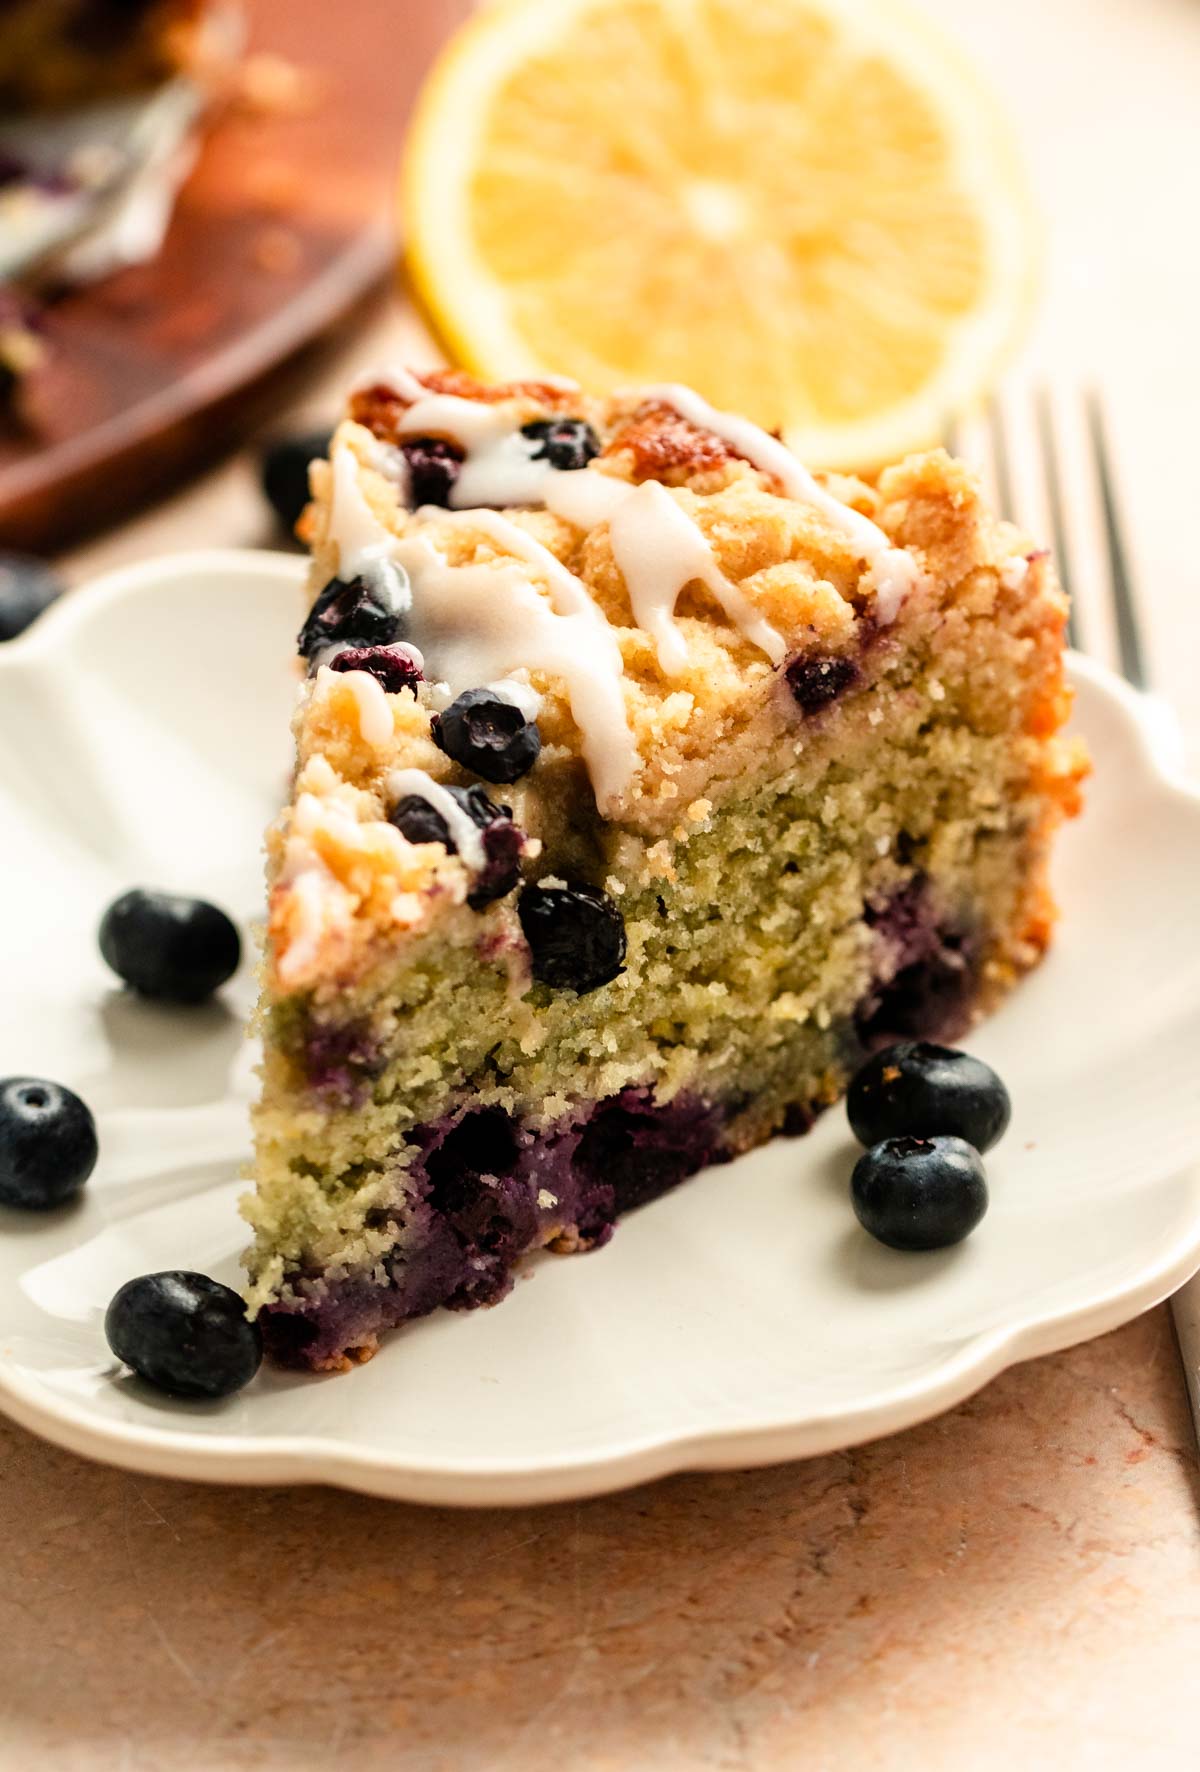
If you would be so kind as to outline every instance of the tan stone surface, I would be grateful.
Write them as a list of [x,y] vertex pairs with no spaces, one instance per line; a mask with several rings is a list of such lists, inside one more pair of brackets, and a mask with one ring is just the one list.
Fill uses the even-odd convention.
[[985,1772],[1013,1766],[1111,1772],[1188,1772],[1200,1763],[1200,1538],[1195,1455],[1169,1319],[1162,1309],[1095,1343],[1012,1371],[946,1417],[854,1452],[754,1473],[689,1476],[592,1503],[506,1513],[423,1510],[324,1490],[228,1490],[135,1477],[47,1448],[13,1427],[0,1427],[0,1539],[6,1551],[0,1606],[0,1765],[26,1772],[151,1772],[337,1767],[345,1772],[597,1772],[711,1768],[731,1772]]

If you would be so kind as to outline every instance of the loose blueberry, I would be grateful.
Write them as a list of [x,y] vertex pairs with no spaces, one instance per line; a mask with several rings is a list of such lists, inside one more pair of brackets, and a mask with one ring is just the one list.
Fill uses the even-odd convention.
[[491,783],[511,784],[529,772],[541,751],[541,737],[536,722],[527,721],[520,709],[486,689],[464,691],[442,714],[433,716],[432,735],[436,744],[451,758]]
[[517,913],[531,952],[533,978],[555,988],[570,988],[582,995],[614,979],[623,971],[626,948],[624,920],[613,901],[603,892],[583,884],[564,887],[530,885],[521,893]]
[[313,460],[327,456],[331,438],[330,429],[325,429],[279,437],[265,443],[260,453],[260,478],[263,491],[283,526],[289,533],[293,531],[309,501],[308,467]]
[[401,646],[385,646],[347,647],[328,660],[329,667],[336,672],[365,671],[374,677],[388,693],[398,693],[403,689],[415,689],[423,679],[422,674],[411,654]]
[[342,641],[362,646],[389,645],[403,638],[404,626],[403,613],[409,602],[408,579],[402,568],[385,561],[370,582],[360,577],[347,582],[335,577],[320,592],[298,637],[299,654],[310,660],[327,647]]
[[6,1205],[42,1211],[61,1205],[79,1193],[95,1166],[99,1151],[93,1114],[76,1094],[56,1083],[32,1077],[12,1077],[0,1081],[0,1201]]
[[866,1146],[901,1134],[921,1138],[942,1134],[958,1136],[983,1153],[996,1144],[1008,1127],[1011,1111],[1010,1097],[1002,1081],[986,1063],[964,1052],[925,1042],[901,1042],[874,1055],[855,1076],[847,1095],[848,1118],[856,1137]]
[[28,628],[39,615],[59,596],[64,588],[62,581],[49,565],[35,557],[14,553],[0,553],[0,642],[14,639]]
[[859,666],[852,658],[832,656],[828,657],[798,657],[785,667],[785,676],[796,704],[805,715],[812,716],[832,704],[842,693],[853,685],[859,674]]
[[419,437],[404,440],[400,446],[408,464],[410,476],[410,503],[414,509],[422,505],[449,506],[451,494],[459,476],[464,456],[461,449],[447,441],[435,438]]
[[522,426],[522,434],[540,445],[533,452],[533,459],[546,459],[553,468],[568,471],[583,468],[600,453],[600,442],[593,428],[584,421],[571,418],[560,418],[548,420],[537,420]]
[[174,1270],[140,1276],[125,1283],[113,1297],[105,1317],[105,1335],[114,1355],[154,1386],[176,1396],[220,1398],[240,1390],[254,1377],[262,1360],[262,1337],[258,1326],[246,1319],[244,1301],[230,1288],[200,1273]]
[[852,1174],[851,1198],[858,1221],[877,1240],[895,1249],[910,1251],[944,1248],[962,1241],[983,1218],[989,1201],[984,1166],[977,1150],[961,1138],[940,1136],[930,1138],[895,1137],[875,1144],[858,1159]]
[[106,910],[99,929],[99,948],[106,963],[128,984],[145,996],[182,1004],[202,1001],[232,976],[240,962],[241,944],[237,929],[225,912],[204,900],[138,887],[117,898]]
[[[519,882],[524,835],[512,821],[511,808],[494,804],[477,783],[466,789],[449,786],[447,790],[482,832],[486,862],[476,875],[466,902],[476,910],[510,892]],[[408,795],[393,808],[388,819],[413,843],[440,842],[451,855],[458,851],[444,817],[420,795]]]

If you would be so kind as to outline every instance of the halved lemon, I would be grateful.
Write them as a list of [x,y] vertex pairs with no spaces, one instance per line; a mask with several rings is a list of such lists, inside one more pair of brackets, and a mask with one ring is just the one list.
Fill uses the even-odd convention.
[[1029,306],[1036,228],[1003,113],[952,46],[893,0],[493,0],[448,44],[423,93],[407,152],[404,187],[411,278],[449,350],[466,368],[495,379],[554,370],[602,391],[651,379],[690,382],[715,404],[782,430],[800,457],[825,466],[871,464],[926,442],[985,386],[1020,332]]

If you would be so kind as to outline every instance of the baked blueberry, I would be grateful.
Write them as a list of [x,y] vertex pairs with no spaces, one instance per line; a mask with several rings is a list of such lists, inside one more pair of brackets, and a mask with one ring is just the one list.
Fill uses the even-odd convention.
[[555,468],[566,471],[583,468],[600,453],[600,442],[593,428],[581,419],[565,418],[532,421],[522,427],[522,435],[538,444],[532,453],[534,460],[545,459]]
[[850,1126],[862,1145],[872,1145],[885,1138],[906,1135],[922,1138],[940,1134],[958,1136],[983,1153],[997,1143],[1008,1126],[1011,1112],[1010,1098],[1002,1081],[988,1064],[964,1052],[925,1042],[900,1042],[874,1055],[857,1073],[846,1096]]
[[237,929],[225,912],[205,900],[150,889],[134,888],[116,899],[105,912],[99,931],[99,948],[107,964],[128,984],[143,995],[181,1004],[202,1001],[232,976],[240,962],[241,944]]
[[541,750],[541,738],[536,722],[528,721],[518,707],[485,688],[464,691],[442,714],[432,717],[432,735],[436,744],[455,761],[490,782],[509,784],[521,778],[531,769]]
[[400,645],[378,646],[347,647],[327,660],[329,667],[336,672],[364,671],[373,676],[388,693],[397,693],[403,689],[414,689],[424,678],[410,652]]
[[200,1273],[172,1270],[135,1277],[120,1288],[111,1301],[105,1317],[105,1336],[114,1355],[154,1386],[178,1397],[220,1398],[241,1389],[255,1376],[262,1359],[262,1336],[257,1324],[247,1321],[244,1301],[233,1289]]
[[930,1138],[898,1137],[885,1139],[865,1151],[854,1166],[851,1185],[852,1204],[861,1226],[880,1242],[899,1250],[930,1250],[950,1246],[963,1240],[983,1218],[989,1201],[985,1173],[978,1150],[959,1137],[936,1136]]
[[624,969],[626,938],[623,917],[614,902],[603,892],[586,885],[553,886],[533,885],[525,887],[518,902],[518,916],[531,953],[533,978],[555,988],[570,988],[582,995],[616,978]]
[[856,661],[848,657],[829,656],[825,657],[798,657],[785,666],[785,676],[795,702],[805,715],[814,715],[830,705],[856,681],[860,673]]
[[404,637],[404,612],[410,601],[408,577],[398,565],[384,561],[369,582],[360,576],[347,582],[335,577],[319,594],[298,636],[298,652],[309,660],[329,646],[342,641],[360,646],[389,645]]
[[0,642],[14,639],[28,628],[33,622],[63,591],[63,582],[48,564],[32,556],[6,552],[0,554]]
[[403,440],[400,446],[409,468],[410,480],[410,504],[414,509],[422,505],[448,506],[453,489],[458,479],[464,457],[462,449],[444,439],[419,437]]
[[[512,821],[511,808],[494,804],[481,786],[475,784],[465,789],[449,785],[446,789],[482,832],[486,865],[476,873],[466,902],[473,910],[508,894],[519,882],[523,834]],[[457,846],[443,816],[421,795],[408,795],[390,811],[389,820],[413,843],[439,842],[450,854],[457,854]]]
[[62,1085],[40,1078],[12,1077],[0,1080],[0,1203],[40,1211],[63,1204],[79,1193],[94,1168],[99,1151],[93,1115],[81,1099]]
[[401,799],[389,812],[389,820],[412,844],[441,843],[451,855],[457,852],[457,847],[452,838],[446,821],[431,803],[419,795],[408,795]]
[[263,491],[282,525],[289,533],[293,531],[309,501],[308,465],[314,460],[328,455],[332,432],[327,428],[268,440],[260,451],[260,478]]

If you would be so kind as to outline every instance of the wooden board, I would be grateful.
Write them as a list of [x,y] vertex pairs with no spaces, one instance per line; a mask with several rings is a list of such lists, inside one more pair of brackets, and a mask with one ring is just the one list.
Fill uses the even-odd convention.
[[60,298],[46,314],[49,363],[36,382],[29,430],[0,429],[0,545],[52,552],[160,492],[268,416],[289,364],[391,274],[397,251],[394,186],[403,131],[419,82],[439,42],[470,8],[464,0],[247,0],[251,51],[282,56],[313,83],[309,103],[271,108],[234,105],[214,122],[178,204],[167,240],[157,259]]

